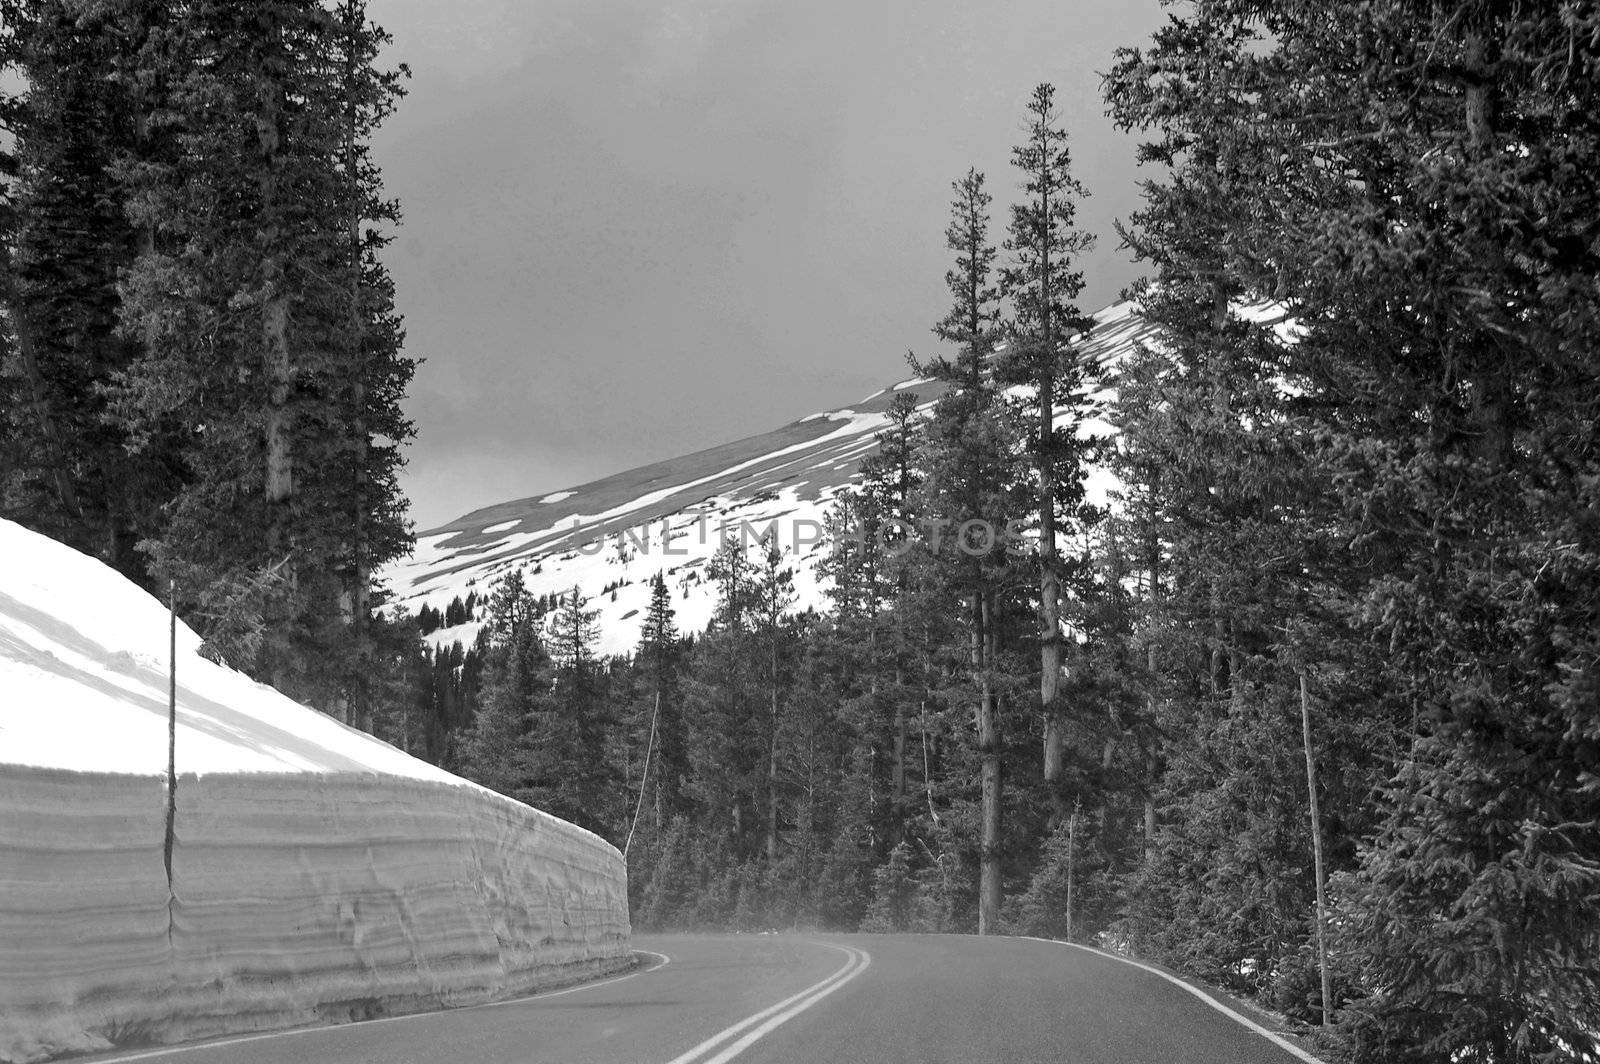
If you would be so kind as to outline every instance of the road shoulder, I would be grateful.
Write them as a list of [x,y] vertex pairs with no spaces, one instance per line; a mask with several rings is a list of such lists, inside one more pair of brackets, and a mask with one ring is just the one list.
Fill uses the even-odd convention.
[[1312,1050],[1309,1038],[1286,1018],[1216,987],[1152,961],[1125,956],[1108,950],[1060,940],[1023,936],[1031,940],[1081,951],[1145,970],[1181,988],[1250,1029],[1272,1041],[1307,1064],[1326,1064]]

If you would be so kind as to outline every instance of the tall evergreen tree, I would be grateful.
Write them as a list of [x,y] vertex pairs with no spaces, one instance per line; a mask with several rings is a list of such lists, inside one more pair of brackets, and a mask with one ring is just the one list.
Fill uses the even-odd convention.
[[785,615],[794,601],[793,570],[784,564],[784,556],[775,534],[770,534],[760,543],[761,563],[756,575],[752,604],[756,632],[763,646],[764,667],[763,684],[766,689],[766,770],[763,790],[765,818],[764,856],[770,868],[778,860],[782,800],[780,765],[784,735],[785,653],[790,628]]
[[8,232],[0,234],[0,311],[6,335],[0,378],[9,395],[0,418],[0,489],[4,514],[102,559],[148,588],[154,586],[137,542],[159,529],[161,504],[177,490],[181,476],[174,460],[171,426],[158,422],[141,427],[142,450],[131,452],[134,433],[110,419],[106,395],[115,380],[139,355],[138,344],[118,333],[122,308],[117,278],[130,267],[148,235],[127,212],[128,188],[119,171],[130,160],[148,163],[171,151],[167,139],[151,136],[137,67],[140,44],[160,18],[150,4],[86,5],[65,0],[25,3],[9,0],[0,9],[0,66],[23,81],[23,92],[8,103],[3,121],[16,149],[9,161]]
[[968,680],[957,696],[970,698],[972,735],[979,763],[979,934],[998,931],[1003,897],[1002,862],[1004,759],[998,668],[1002,587],[1014,583],[1006,538],[1021,510],[1016,492],[1020,425],[1001,401],[991,363],[1000,330],[999,293],[991,278],[996,251],[988,238],[990,198],[981,173],[971,170],[957,183],[945,243],[956,259],[945,279],[953,300],[950,312],[934,327],[937,337],[956,346],[956,357],[929,360],[921,368],[948,386],[928,419],[918,457],[924,476],[917,505],[925,529],[941,529],[920,575],[929,592],[924,607],[941,612],[935,604],[941,594],[953,599],[963,623],[946,636],[959,642],[951,651]]
[[365,22],[358,2],[334,12],[311,0],[283,0],[247,8],[206,0],[152,33],[143,55],[161,89],[149,102],[154,126],[169,131],[176,147],[170,159],[126,166],[131,217],[152,234],[126,274],[122,289],[124,329],[141,342],[141,357],[118,377],[117,409],[125,430],[139,435],[148,424],[177,424],[186,485],[167,507],[165,527],[148,541],[156,567],[174,579],[203,632],[237,609],[239,589],[258,591],[265,636],[259,648],[224,647],[231,659],[286,690],[348,717],[358,703],[370,572],[405,549],[408,534],[395,481],[398,447],[411,432],[397,405],[414,364],[400,354],[390,286],[374,255],[384,240],[363,225],[393,221],[363,145],[400,90],[394,78],[371,67],[383,32]]
[[707,569],[718,595],[711,626],[696,645],[685,692],[693,795],[700,823],[738,859],[755,858],[760,832],[762,783],[767,763],[760,683],[761,654],[754,630],[755,578],[745,545],[732,536],[724,540]]
[[[1388,2],[1334,10],[1304,2],[1261,7],[1203,3],[1170,27],[1150,57],[1127,55],[1111,97],[1163,131],[1158,152],[1211,145],[1215,178],[1192,166],[1158,194],[1216,227],[1209,256],[1217,275],[1288,302],[1300,330],[1285,367],[1344,499],[1346,583],[1321,590],[1312,602],[1341,622],[1324,633],[1323,656],[1368,667],[1375,703],[1409,734],[1385,752],[1382,729],[1365,756],[1387,756],[1392,772],[1357,873],[1345,877],[1338,949],[1355,985],[1340,1025],[1358,1059],[1526,1061],[1589,1048],[1600,1002],[1594,966],[1578,962],[1596,936],[1592,910],[1579,900],[1594,882],[1595,831],[1581,810],[1588,739],[1577,697],[1592,703],[1597,648],[1581,607],[1598,582],[1580,513],[1592,504],[1594,406],[1600,391],[1587,351],[1594,340],[1593,246],[1600,210],[1592,167],[1572,164],[1595,151],[1593,15],[1571,4],[1536,9],[1463,2],[1425,7]],[[1151,241],[1185,264],[1205,263],[1194,228],[1178,226]],[[1172,71],[1209,71],[1204,86]]]
[[1074,421],[1058,424],[1057,407],[1078,401],[1088,373],[1072,346],[1094,324],[1073,302],[1082,290],[1084,278],[1074,264],[1075,257],[1092,246],[1093,236],[1074,227],[1077,205],[1088,193],[1071,173],[1070,153],[1054,102],[1054,86],[1039,84],[1027,104],[1026,141],[1013,149],[1013,164],[1023,176],[1024,202],[1013,207],[1006,248],[1013,258],[1001,272],[1002,288],[1013,307],[1005,365],[1008,376],[1031,385],[1035,425],[1029,445],[1035,462],[1039,540],[1040,705],[1044,724],[1043,774],[1061,817],[1066,802],[1059,786],[1063,762],[1063,720],[1058,698],[1066,667],[1065,640],[1061,610],[1063,567],[1058,537],[1062,512],[1070,513],[1082,503],[1081,445]]
[[498,583],[493,597],[491,634],[481,695],[474,719],[462,742],[459,765],[465,774],[479,783],[508,796],[537,803],[549,796],[538,789],[540,765],[535,764],[535,722],[547,708],[553,668],[519,573],[515,570]]
[[607,677],[603,665],[595,656],[597,610],[592,610],[576,585],[547,622],[548,648],[554,664],[553,686],[542,705],[531,740],[530,781],[526,801],[608,838],[620,838],[624,830],[626,799],[615,760],[610,756],[614,715],[608,701]]
[[[681,794],[687,767],[685,756],[680,683],[682,646],[677,630],[670,591],[663,573],[652,576],[650,602],[645,614],[636,659],[645,674],[649,716],[654,720],[654,752],[651,763],[645,767],[653,794],[652,815],[658,827],[681,811]],[[648,747],[650,723],[641,714],[640,728]]]
[[883,835],[885,844],[892,847],[904,838],[908,801],[909,705],[917,695],[912,683],[912,596],[917,539],[917,492],[923,480],[916,454],[923,429],[916,392],[897,392],[885,413],[888,424],[876,435],[877,451],[861,462],[861,502],[874,538],[867,557],[872,567],[869,577],[880,584],[873,592],[886,608],[881,615],[875,613],[867,626],[869,689],[861,706],[864,716],[859,726],[884,756],[888,776]]
[[342,63],[340,86],[344,129],[339,170],[345,186],[346,268],[344,275],[347,319],[342,339],[350,372],[332,398],[339,415],[320,429],[338,434],[347,460],[338,466],[328,488],[344,501],[348,524],[337,569],[340,578],[339,605],[348,647],[343,674],[335,679],[347,719],[365,726],[374,708],[368,685],[376,650],[394,639],[381,622],[385,591],[375,586],[375,570],[409,551],[412,540],[397,476],[404,463],[400,448],[415,432],[401,405],[416,364],[402,353],[404,332],[394,304],[394,286],[379,252],[390,243],[401,216],[396,201],[384,197],[380,172],[371,158],[370,141],[404,94],[405,65],[392,70],[378,66],[381,51],[393,38],[369,19],[367,0],[339,0],[336,56]]

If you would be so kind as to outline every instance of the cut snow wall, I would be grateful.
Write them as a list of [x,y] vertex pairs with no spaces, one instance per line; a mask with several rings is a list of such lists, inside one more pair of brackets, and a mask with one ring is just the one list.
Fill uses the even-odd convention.
[[624,864],[614,847],[569,824],[477,788],[380,774],[218,774],[179,776],[172,894],[163,864],[165,781],[160,777],[104,774],[0,764],[0,1023],[0,1060],[27,1060],[119,1042],[158,1042],[486,1000],[624,966],[630,957]]

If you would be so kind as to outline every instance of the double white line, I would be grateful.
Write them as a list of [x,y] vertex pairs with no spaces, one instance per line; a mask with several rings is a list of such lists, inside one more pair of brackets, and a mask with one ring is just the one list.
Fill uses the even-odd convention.
[[[816,943],[846,954],[848,959],[845,965],[833,974],[792,996],[727,1028],[672,1060],[667,1064],[726,1064],[767,1033],[819,1002],[861,974],[871,963],[871,956],[863,950],[829,943]],[[705,1056],[732,1039],[738,1039],[712,1056]]]

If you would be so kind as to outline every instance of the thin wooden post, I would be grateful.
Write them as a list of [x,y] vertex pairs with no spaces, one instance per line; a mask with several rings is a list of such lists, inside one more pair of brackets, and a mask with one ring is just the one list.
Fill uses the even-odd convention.
[[652,758],[661,698],[660,690],[658,689],[655,696],[655,700],[647,746],[638,799],[622,855],[625,861],[627,857],[640,813],[649,777],[650,762]]
[[1322,1022],[1325,1027],[1330,1026],[1332,1012],[1331,987],[1326,938],[1326,901],[1324,860],[1312,741],[1308,685],[1306,674],[1303,668],[1299,671],[1299,681],[1303,737],[1314,862],[1316,909],[1316,935],[1319,957],[1322,1004]]
[[169,581],[169,723],[168,771],[169,789],[175,790],[176,778],[175,765],[176,723],[176,632],[175,581]]
[[1074,937],[1074,896],[1075,874],[1075,837],[1081,800],[1080,796],[1075,798],[1073,810],[1070,817],[1068,827],[1067,882],[1066,897],[1066,939],[1071,942]]
[[177,779],[176,766],[176,627],[175,580],[169,580],[169,696],[166,812],[163,850],[164,868],[169,891],[168,908],[168,935],[170,943],[173,931],[173,911],[175,900],[173,865],[175,842],[175,824]]

